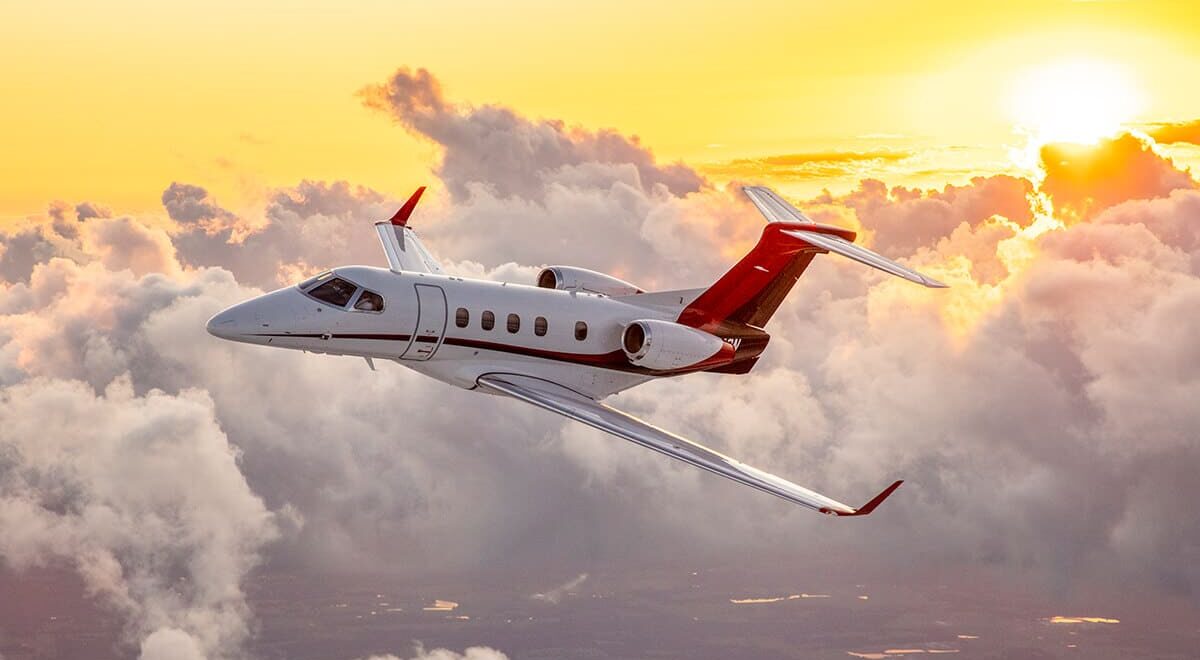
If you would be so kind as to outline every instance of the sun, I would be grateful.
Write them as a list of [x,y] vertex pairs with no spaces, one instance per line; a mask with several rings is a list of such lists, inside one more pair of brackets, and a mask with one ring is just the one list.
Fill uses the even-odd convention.
[[1017,129],[1029,134],[1035,144],[1051,142],[1094,143],[1119,131],[1125,123],[1133,119],[1143,103],[1142,94],[1121,65],[1104,60],[1085,58],[1076,58],[1053,62],[1030,69],[1016,79],[1010,97],[1010,110]]

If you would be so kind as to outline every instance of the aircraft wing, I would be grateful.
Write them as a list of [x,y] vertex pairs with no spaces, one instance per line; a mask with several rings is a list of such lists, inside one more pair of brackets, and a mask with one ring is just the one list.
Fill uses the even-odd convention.
[[539,378],[512,374],[486,374],[478,378],[479,385],[489,390],[515,398],[594,427],[697,467],[795,503],[828,514],[843,516],[856,516],[869,514],[903,482],[898,480],[865,505],[857,509],[758,469],[659,428],[568,388]]

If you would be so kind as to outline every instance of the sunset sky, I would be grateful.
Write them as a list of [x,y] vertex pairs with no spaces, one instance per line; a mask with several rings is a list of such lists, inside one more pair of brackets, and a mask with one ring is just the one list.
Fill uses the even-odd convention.
[[[1191,120],[1190,110],[1200,106],[1200,86],[1190,84],[1200,58],[1200,5],[1187,0],[1062,2],[1020,0],[969,3],[935,0],[908,2],[757,2],[736,6],[710,2],[602,3],[508,2],[362,2],[347,12],[343,2],[250,3],[226,1],[153,3],[153,1],[6,3],[0,10],[0,90],[0,144],[4,144],[0,216],[19,216],[41,210],[48,198],[103,199],[122,210],[142,212],[158,208],[157,190],[174,178],[200,180],[228,204],[240,208],[262,200],[266,189],[306,179],[349,179],[398,196],[426,180],[432,149],[363,109],[354,93],[401,63],[434,71],[450,97],[474,104],[503,103],[533,117],[559,118],[589,128],[613,127],[638,136],[663,160],[683,159],[722,178],[746,173],[730,161],[805,153],[894,151],[913,155],[905,162],[870,160],[847,163],[857,174],[882,170],[906,181],[935,184],[1010,167],[1009,151],[1025,142],[1013,125],[1053,120],[1029,111],[1045,90],[1027,82],[1047,74],[1080,86],[1066,97],[1095,99],[1102,120],[1156,122]],[[781,181],[798,192],[852,185],[857,177],[825,174]],[[1088,74],[1081,81],[1069,64],[1082,61]]]
[[[504,660],[508,658],[888,658],[939,652],[986,658],[1188,659],[1200,642],[1200,351],[1200,7],[1196,1],[816,2],[115,2],[0,3],[0,656],[159,660]],[[204,326],[221,309],[341,264],[387,265],[370,223],[390,216],[417,185],[429,185],[412,223],[451,275],[530,284],[547,263],[593,268],[653,290],[708,286],[757,241],[765,223],[740,188],[768,184],[816,220],[855,230],[858,242],[950,285],[931,291],[832,256],[817,256],[766,327],[772,341],[752,373],[660,379],[608,399],[638,417],[849,503],[901,478],[906,484],[869,518],[830,520],[520,403],[445,386],[394,364],[220,342]]]

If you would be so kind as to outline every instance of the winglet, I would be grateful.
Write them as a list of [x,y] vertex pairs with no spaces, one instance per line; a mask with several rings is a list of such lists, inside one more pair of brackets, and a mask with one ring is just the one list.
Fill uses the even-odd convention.
[[406,226],[408,220],[416,206],[426,187],[422,186],[417,189],[397,212],[388,220],[391,224],[403,227]]
[[827,508],[823,508],[819,511],[823,513],[832,514],[839,516],[863,516],[871,513],[903,483],[903,480],[898,480],[885,489],[863,506],[850,512],[845,512]]

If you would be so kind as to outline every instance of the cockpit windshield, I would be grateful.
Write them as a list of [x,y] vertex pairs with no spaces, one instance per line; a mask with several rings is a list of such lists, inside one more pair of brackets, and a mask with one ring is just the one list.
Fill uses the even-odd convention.
[[308,295],[319,300],[338,307],[343,307],[350,301],[358,287],[354,284],[339,277],[335,277],[306,292]]
[[296,286],[301,290],[306,291],[317,283],[325,280],[333,276],[333,271],[326,271],[305,280]]

